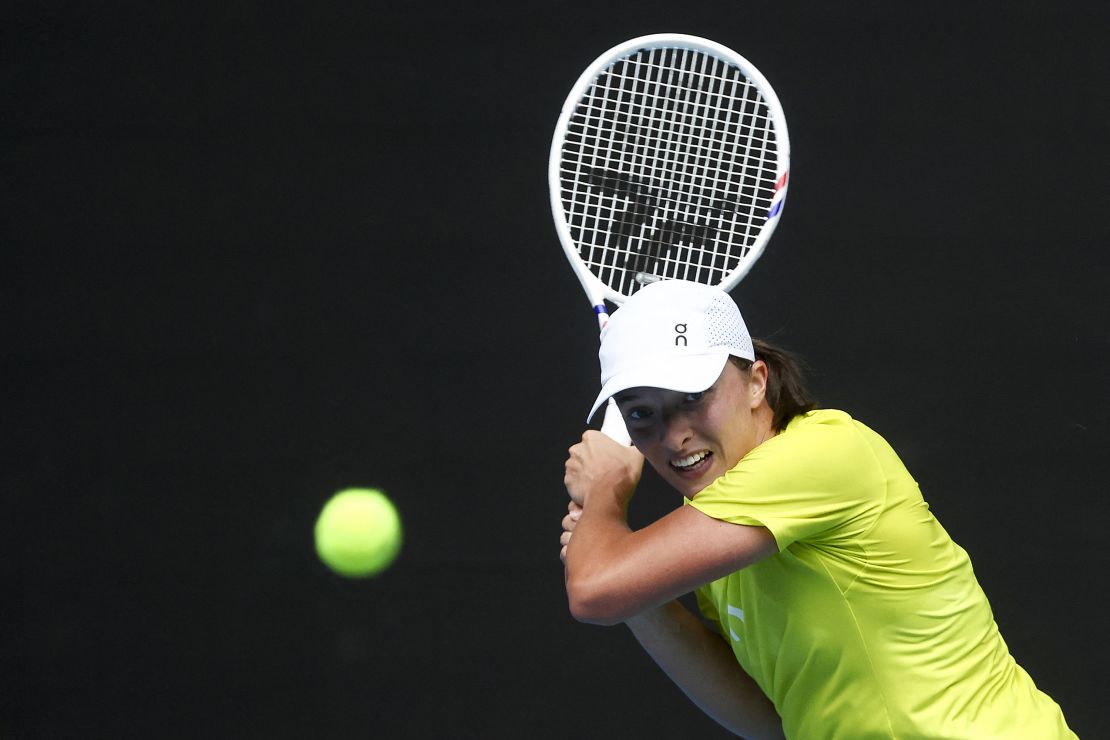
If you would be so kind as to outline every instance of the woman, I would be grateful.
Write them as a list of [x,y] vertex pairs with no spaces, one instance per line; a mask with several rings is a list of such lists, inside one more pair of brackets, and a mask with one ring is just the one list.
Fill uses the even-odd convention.
[[[751,339],[734,301],[722,291],[681,280],[648,284],[615,312],[601,339],[602,388],[591,414],[612,397],[626,422],[634,447],[620,445],[591,430],[570,450],[564,482],[571,499],[561,541],[569,606],[576,619],[599,624],[626,623],[649,654],[696,704],[725,727],[745,737],[832,738],[1073,738],[1058,707],[1010,656],[964,550],[954,543],[929,510],[914,480],[882,437],[841,411],[813,409],[791,356]],[[686,504],[642,530],[630,531],[625,514],[645,460],[684,497]],[[709,627],[674,599],[693,590]]]

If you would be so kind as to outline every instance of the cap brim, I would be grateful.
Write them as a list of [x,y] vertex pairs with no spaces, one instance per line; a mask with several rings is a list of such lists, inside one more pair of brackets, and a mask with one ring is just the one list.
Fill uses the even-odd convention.
[[713,385],[719,377],[730,354],[727,350],[696,355],[665,358],[615,374],[605,382],[587,417],[587,424],[591,421],[598,410],[608,399],[625,390],[638,387],[649,387],[687,393],[701,392]]

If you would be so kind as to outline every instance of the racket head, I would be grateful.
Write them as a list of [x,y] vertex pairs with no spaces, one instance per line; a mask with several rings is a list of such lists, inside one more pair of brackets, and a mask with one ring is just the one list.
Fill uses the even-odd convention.
[[781,215],[788,185],[790,148],[785,116],[777,95],[757,68],[733,50],[704,38],[680,34],[656,34],[628,40],[603,53],[583,72],[566,98],[553,136],[548,172],[552,214],[563,249],[594,307],[608,300],[618,306],[641,286],[659,279],[687,279],[729,290],[744,277],[762,253]]

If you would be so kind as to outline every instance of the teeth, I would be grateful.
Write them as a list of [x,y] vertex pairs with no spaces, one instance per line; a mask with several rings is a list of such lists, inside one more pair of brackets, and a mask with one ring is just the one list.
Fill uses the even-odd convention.
[[672,462],[672,465],[679,468],[689,468],[699,462],[710,454],[708,451],[703,450],[684,458],[682,458]]

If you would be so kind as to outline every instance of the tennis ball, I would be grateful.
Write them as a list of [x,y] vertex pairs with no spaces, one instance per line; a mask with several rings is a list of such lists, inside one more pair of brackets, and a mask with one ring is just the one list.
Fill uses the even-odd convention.
[[363,578],[377,575],[391,565],[400,551],[402,540],[402,528],[399,515],[393,503],[380,490],[351,488],[338,492],[325,503],[316,522],[314,531],[316,552],[324,564],[337,574],[350,578]]

